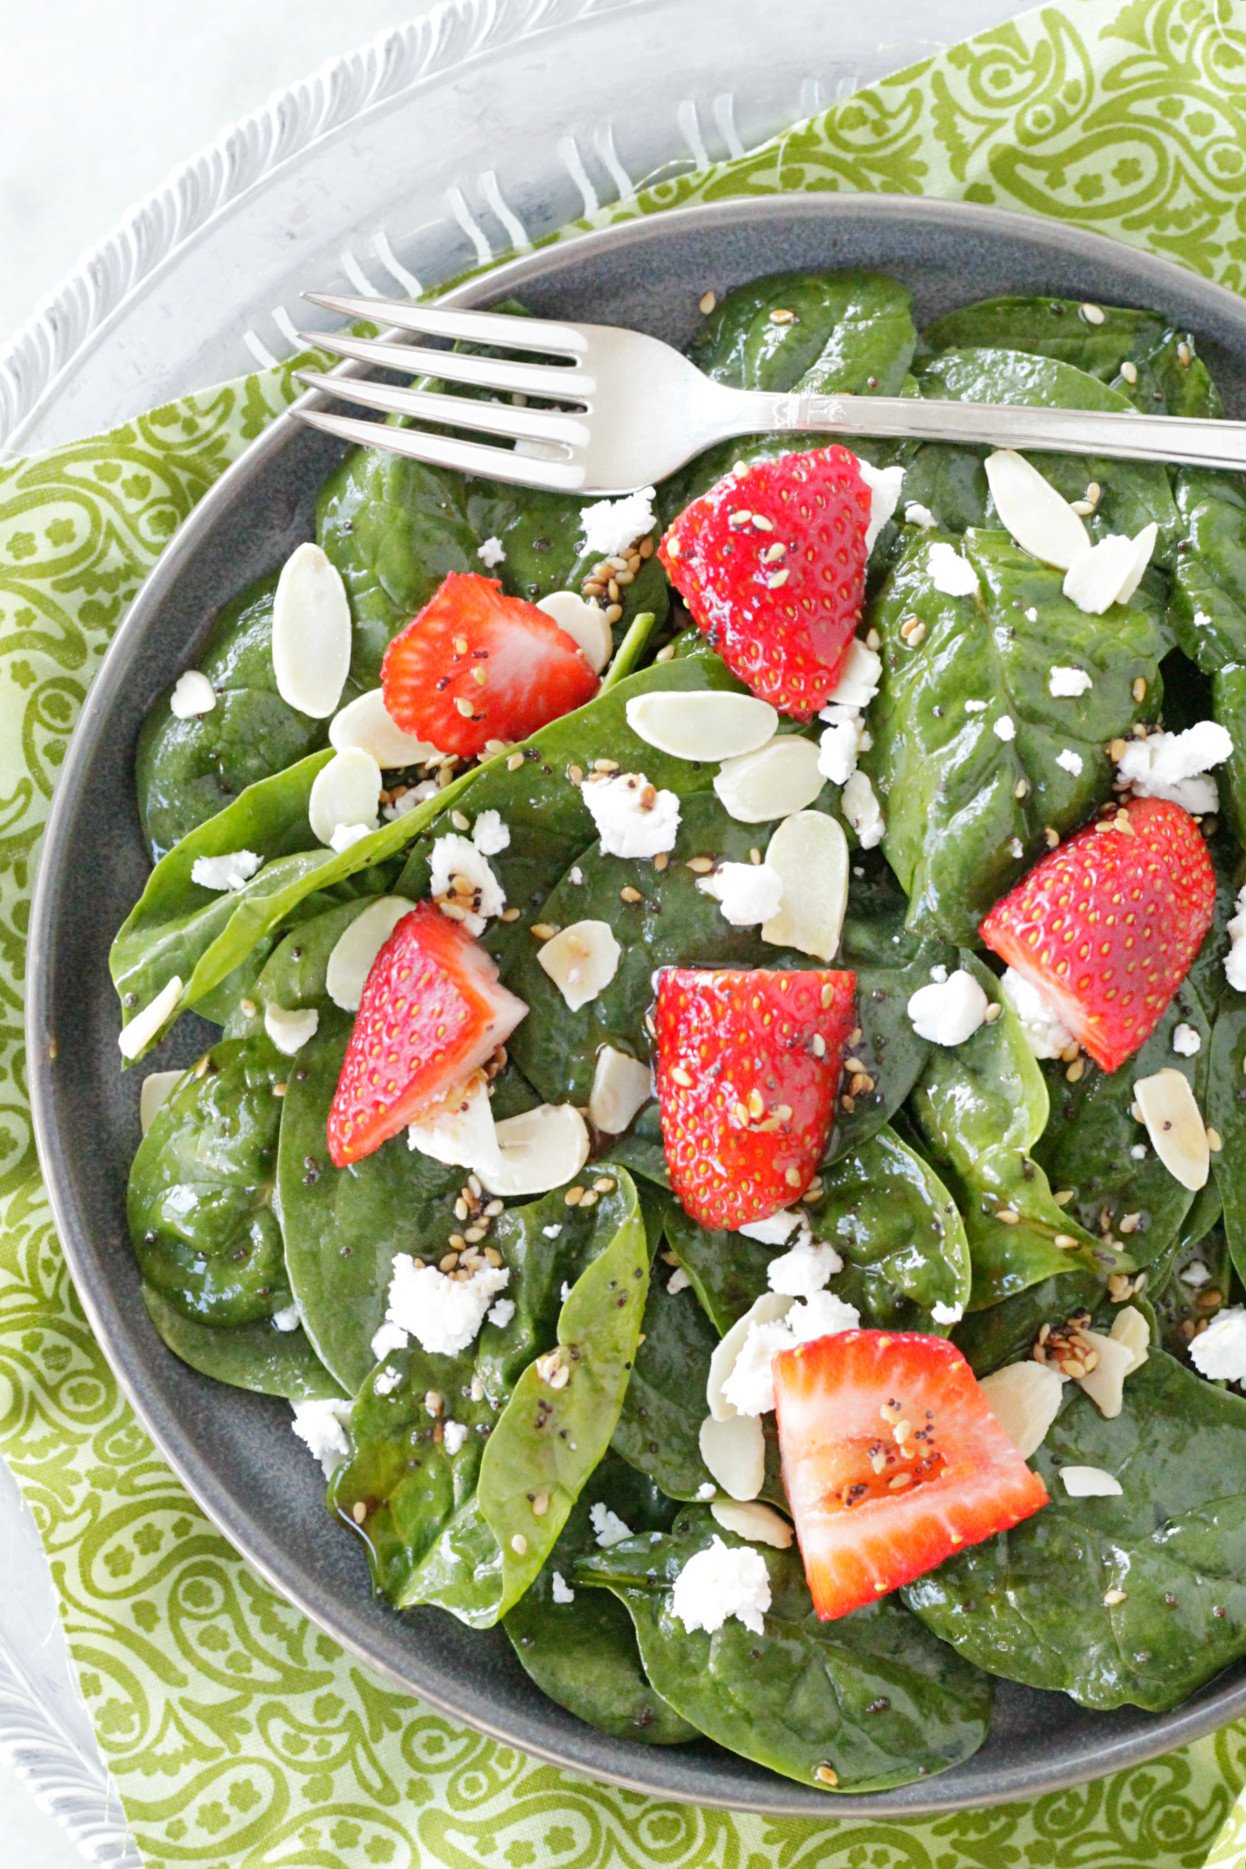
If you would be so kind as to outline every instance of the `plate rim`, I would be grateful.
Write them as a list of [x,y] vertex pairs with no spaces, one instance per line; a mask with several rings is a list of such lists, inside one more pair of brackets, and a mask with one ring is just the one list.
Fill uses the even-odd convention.
[[[1140,1765],[1214,1731],[1246,1710],[1246,1667],[1239,1680],[1218,1676],[1182,1707],[1153,1716],[1156,1725],[1115,1738],[1106,1732],[1088,1768],[1028,1759],[1001,1766],[994,1786],[958,1795],[956,1766],[931,1777],[901,1805],[890,1792],[849,1794],[831,1801],[774,1772],[748,1797],[654,1780],[654,1776],[588,1759],[583,1750],[499,1723],[412,1679],[340,1624],[330,1603],[281,1575],[280,1550],[271,1555],[229,1525],[229,1501],[214,1470],[198,1454],[178,1422],[157,1419],[112,1332],[88,1224],[80,1241],[57,1168],[73,1141],[59,1130],[47,1043],[50,968],[34,964],[28,974],[25,1037],[32,1122],[39,1165],[59,1241],[94,1338],[147,1435],[212,1525],[273,1590],[370,1671],[474,1730],[561,1769],[650,1797],[744,1813],[809,1819],[858,1817],[905,1822],[1060,1792],[1130,1766]],[[754,217],[901,222],[920,210],[925,218],[1025,240],[1072,259],[1127,259],[1142,290],[1178,281],[1183,292],[1242,325],[1246,353],[1246,306],[1237,294],[1164,258],[1094,232],[1052,220],[973,203],[933,200],[914,195],[861,195],[827,191],[739,198],[675,208],[559,238],[429,297],[445,305],[482,305],[547,271],[551,249],[598,252],[645,242],[667,227],[731,224]],[[239,479],[284,446],[297,427],[295,408],[325,405],[323,393],[311,390],[275,418],[222,474],[182,524],[147,576],[107,648],[84,702],[48,812],[33,890],[27,953],[49,953],[57,880],[80,775],[100,719],[107,716],[129,644],[143,632]],[[659,1764],[665,1749],[652,1748],[646,1756]],[[586,1745],[602,1737],[585,1725]]]

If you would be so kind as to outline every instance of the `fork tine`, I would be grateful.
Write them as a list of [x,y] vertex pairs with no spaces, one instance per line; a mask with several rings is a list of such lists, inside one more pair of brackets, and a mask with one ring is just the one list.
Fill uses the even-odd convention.
[[550,351],[560,355],[581,356],[587,348],[588,335],[576,326],[502,313],[458,310],[391,299],[308,292],[303,295],[309,302],[349,318],[382,323],[404,330],[453,339],[532,351]]
[[435,466],[547,491],[573,493],[584,488],[585,468],[575,463],[548,460],[481,444],[307,408],[295,405],[290,413],[307,425],[354,444],[380,448]]
[[441,424],[517,438],[523,437],[574,446],[587,446],[589,435],[586,423],[574,414],[535,409],[377,383],[363,378],[297,371],[297,380],[330,396],[386,413],[408,415],[428,424]]
[[404,372],[560,401],[584,400],[596,386],[593,378],[575,370],[555,365],[541,366],[488,358],[446,350],[430,350],[397,342],[359,338],[347,333],[300,333],[299,338],[313,347],[368,364]]

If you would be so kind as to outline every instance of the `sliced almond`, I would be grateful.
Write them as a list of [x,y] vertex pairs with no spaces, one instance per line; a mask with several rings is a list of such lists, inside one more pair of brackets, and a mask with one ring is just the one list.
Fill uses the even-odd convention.
[[626,704],[627,725],[642,741],[674,757],[695,762],[715,762],[746,755],[762,748],[774,737],[780,716],[769,703],[750,695],[732,693],[659,691],[635,697]]
[[716,1347],[711,1357],[707,1378],[706,1399],[711,1416],[719,1422],[735,1418],[737,1412],[733,1404],[726,1400],[723,1390],[753,1325],[776,1321],[785,1318],[795,1300],[791,1296],[768,1291],[759,1296],[750,1308],[729,1330]]
[[293,1056],[314,1037],[319,1025],[319,1012],[314,1008],[288,1010],[273,1004],[267,1004],[264,1010],[264,1024],[267,1035],[277,1049],[285,1056]]
[[119,1050],[126,1059],[132,1061],[138,1057],[161,1032],[174,1013],[179,1003],[183,987],[181,977],[174,975],[148,1004],[141,1008],[123,1028],[118,1037]]
[[607,1044],[598,1053],[588,1106],[589,1120],[596,1129],[606,1134],[617,1135],[627,1129],[640,1109],[654,1094],[650,1067]]
[[699,1433],[699,1447],[702,1460],[716,1483],[735,1501],[753,1501],[761,1490],[765,1475],[765,1438],[760,1416],[734,1416],[725,1421],[711,1416],[703,1420]]
[[1063,593],[1085,614],[1101,615],[1121,598],[1121,594],[1135,570],[1136,552],[1134,541],[1122,535],[1109,534],[1077,557],[1067,571],[1063,583]]
[[1126,1374],[1131,1374],[1145,1363],[1149,1354],[1151,1340],[1149,1324],[1144,1314],[1134,1306],[1126,1304],[1116,1312],[1110,1334],[1114,1341],[1124,1344],[1131,1354],[1131,1362]]
[[1133,550],[1133,562],[1131,570],[1124,580],[1117,596],[1117,602],[1127,602],[1136,591],[1151,561],[1158,535],[1157,522],[1150,522],[1131,542]]
[[184,720],[199,717],[215,708],[217,704],[217,696],[210,680],[199,670],[184,671],[178,678],[170,695],[170,711],[176,718]]
[[783,883],[783,896],[778,912],[762,924],[762,938],[769,944],[793,949],[828,962],[838,950],[848,897],[849,855],[846,837],[838,821],[821,812],[801,811],[785,819],[772,835],[765,854],[765,864],[777,872]]
[[1090,549],[1090,539],[1082,520],[1067,501],[1023,455],[1008,448],[989,454],[985,462],[987,481],[1002,523],[1025,551],[1047,564],[1067,571],[1077,558]]
[[463,1084],[439,1101],[407,1127],[408,1147],[444,1165],[464,1167],[475,1172],[484,1180],[488,1172],[498,1168],[499,1152],[487,1081],[483,1070],[476,1070]]
[[351,617],[345,586],[339,573],[319,546],[309,542],[300,545],[282,567],[274,599],[272,630],[272,660],[279,694],[290,706],[314,719],[329,718],[337,707],[349,671],[351,650]]
[[333,717],[329,730],[329,741],[338,752],[353,748],[369,753],[381,769],[391,770],[421,764],[436,754],[437,749],[417,736],[406,733],[397,725],[385,706],[382,689],[375,688],[358,695]]
[[881,657],[859,638],[854,638],[842,667],[837,685],[829,698],[828,706],[841,706],[860,710],[866,708],[877,695],[881,683],[882,671]]
[[309,820],[313,833],[324,846],[333,847],[335,835],[344,827],[363,827],[365,832],[375,827],[381,786],[381,771],[375,757],[359,748],[349,748],[335,754],[314,778],[309,799]]
[[332,1002],[344,1011],[357,1011],[366,980],[379,951],[400,920],[416,906],[406,897],[380,897],[363,907],[340,936],[329,956],[326,973],[326,989]]
[[1029,1460],[1043,1442],[1059,1410],[1064,1380],[1053,1366],[1029,1360],[1007,1366],[983,1378],[980,1387],[992,1413],[1023,1459]]
[[1114,1419],[1122,1410],[1124,1381],[1133,1366],[1133,1352],[1126,1344],[1097,1332],[1084,1332],[1082,1340],[1098,1353],[1095,1364],[1083,1377],[1074,1378],[1106,1419]]
[[586,1163],[590,1150],[590,1136],[583,1117],[573,1105],[545,1105],[497,1124],[495,1132],[500,1161],[481,1177],[493,1195],[507,1196],[544,1194],[573,1180]]
[[615,977],[623,951],[609,924],[601,920],[587,919],[570,925],[543,943],[536,955],[539,964],[555,984],[569,1009],[575,1011],[594,1000]]
[[811,806],[821,791],[825,780],[819,769],[819,746],[799,735],[778,735],[759,750],[725,761],[714,781],[714,790],[729,815],[741,823],[759,823],[785,817]]
[[174,1088],[180,1081],[184,1073],[180,1071],[156,1071],[148,1074],[141,1084],[139,1110],[141,1135],[146,1135],[157,1113],[168,1100]]
[[1197,1193],[1206,1184],[1210,1170],[1210,1152],[1205,1124],[1188,1080],[1182,1073],[1172,1068],[1166,1068],[1151,1076],[1135,1081],[1135,1098],[1150,1140],[1162,1163],[1179,1183]]
[[1091,1466],[1066,1466],[1061,1471],[1061,1479],[1066,1493],[1071,1497],[1107,1497],[1121,1495],[1123,1489],[1117,1479],[1105,1470]]
[[572,591],[560,591],[549,594],[535,606],[545,612],[575,643],[581,654],[595,673],[601,673],[610,661],[613,651],[613,639],[610,625],[602,608]]
[[790,1549],[793,1539],[793,1528],[790,1522],[768,1505],[751,1500],[743,1502],[716,1501],[710,1505],[711,1515],[719,1525],[738,1536],[755,1543],[762,1543],[780,1550]]

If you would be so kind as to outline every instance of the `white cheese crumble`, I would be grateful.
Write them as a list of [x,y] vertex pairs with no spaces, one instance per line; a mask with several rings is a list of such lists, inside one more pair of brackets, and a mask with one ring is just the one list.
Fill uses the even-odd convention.
[[1200,1051],[1202,1042],[1200,1033],[1188,1023],[1183,1022],[1178,1024],[1173,1033],[1172,1044],[1173,1051],[1179,1055],[1189,1057],[1196,1055]]
[[933,1321],[938,1324],[951,1327],[960,1321],[964,1314],[963,1304],[959,1302],[950,1305],[938,1300],[931,1308],[931,1316]]
[[675,1579],[670,1598],[671,1613],[689,1633],[700,1630],[712,1634],[718,1631],[733,1616],[755,1635],[764,1633],[764,1615],[772,1603],[768,1569],[760,1552],[751,1546],[728,1547],[716,1534],[708,1547],[689,1558]]
[[881,683],[882,665],[880,656],[859,638],[854,638],[827,708],[822,711],[820,718],[828,720],[836,718],[835,709],[842,708],[856,710],[865,708],[877,695]]
[[919,502],[910,502],[905,505],[904,516],[906,523],[925,529],[934,529],[937,524],[936,518],[928,506]]
[[987,711],[989,703],[984,700],[976,699],[967,699],[964,704],[965,713],[979,713]]
[[1005,715],[998,718],[993,724],[993,730],[996,736],[1003,742],[1008,743],[1014,741],[1016,737],[1016,724],[1010,716]]
[[468,1430],[466,1425],[452,1419],[447,1419],[443,1425],[442,1441],[445,1452],[452,1458],[460,1452],[468,1437]]
[[706,1501],[712,1499],[716,1496],[717,1488],[713,1482],[708,1481],[703,1483],[698,1487],[696,1497],[700,1501]]
[[856,834],[860,846],[864,851],[873,848],[881,842],[885,831],[885,822],[879,803],[868,775],[858,769],[852,773],[844,786],[841,798],[841,812]]
[[1229,985],[1236,990],[1246,992],[1246,885],[1236,899],[1234,916],[1227,924],[1226,929],[1231,945],[1224,962],[1224,969]]
[[488,569],[492,569],[504,561],[506,557],[505,549],[500,539],[495,535],[491,535],[483,541],[477,549],[476,556]]
[[741,1236],[766,1246],[777,1246],[785,1244],[796,1229],[808,1233],[809,1222],[806,1214],[798,1210],[786,1209],[766,1218],[749,1223],[738,1229]]
[[677,1295],[690,1287],[691,1283],[687,1273],[682,1266],[677,1266],[667,1281],[666,1288],[669,1295]]
[[859,711],[852,707],[835,704],[825,709],[820,717],[828,722],[821,736],[818,757],[818,771],[832,783],[844,786],[856,770],[865,726]]
[[1093,679],[1089,674],[1078,668],[1066,666],[1053,666],[1050,671],[1048,681],[1048,691],[1054,698],[1079,697],[1093,686]]
[[551,1575],[551,1598],[554,1604],[559,1605],[569,1604],[575,1600],[575,1591],[566,1583],[565,1579],[560,1571],[554,1570]]
[[816,1242],[807,1235],[798,1240],[789,1250],[770,1261],[767,1270],[767,1279],[770,1289],[781,1294],[806,1299],[825,1289],[832,1276],[843,1270],[843,1260],[834,1247],[827,1242]]
[[629,858],[646,858],[669,852],[674,847],[680,822],[680,801],[674,792],[653,787],[643,773],[600,774],[596,772],[585,779],[580,790],[596,827],[603,853]]
[[419,782],[381,806],[380,816],[387,822],[392,822],[403,816],[436,794],[439,788],[435,780]]
[[927,571],[935,588],[943,594],[951,596],[971,596],[979,590],[979,580],[971,564],[954,546],[945,542],[935,542],[927,550]]
[[316,1008],[286,1009],[271,1003],[264,1008],[264,1025],[266,1033],[279,1052],[288,1057],[292,1057],[315,1036],[319,1025],[319,1012]]
[[391,1323],[385,1322],[378,1329],[372,1338],[370,1346],[373,1357],[379,1362],[384,1361],[391,1352],[407,1348],[409,1341],[406,1331]]
[[510,1282],[509,1268],[481,1265],[469,1279],[452,1279],[432,1265],[417,1267],[411,1254],[398,1254],[394,1260],[385,1320],[416,1340],[428,1354],[456,1355],[473,1343],[495,1298]]
[[562,1224],[554,1223],[542,1226],[542,1232],[545,1237],[552,1238],[557,1238],[562,1232]]
[[486,1315],[487,1322],[500,1329],[504,1329],[511,1321],[515,1313],[515,1304],[512,1299],[503,1297],[497,1300],[490,1308]]
[[1205,1330],[1194,1337],[1189,1344],[1189,1356],[1198,1370],[1206,1379],[1239,1382],[1246,1378],[1246,1307],[1232,1306],[1216,1315]]
[[209,679],[201,671],[191,670],[182,673],[175,684],[170,697],[170,710],[177,719],[185,720],[198,717],[214,709],[217,703],[216,693]]
[[598,1501],[591,1505],[589,1514],[591,1526],[597,1545],[602,1548],[610,1548],[632,1536],[631,1528],[603,1502]]
[[384,1397],[394,1393],[402,1383],[402,1375],[400,1370],[396,1368],[384,1368],[376,1377],[373,1384],[374,1394]]
[[1080,775],[1084,767],[1084,760],[1082,755],[1072,749],[1064,748],[1056,757],[1056,764],[1064,770],[1075,776]]
[[581,509],[580,518],[585,552],[607,557],[621,553],[637,539],[650,533],[658,523],[654,509],[656,489],[650,486],[612,500],[599,501]]
[[297,1304],[293,1303],[272,1314],[272,1323],[277,1330],[284,1333],[290,1333],[300,1328],[301,1319]]
[[483,852],[465,836],[450,833],[437,838],[430,853],[430,895],[444,907],[448,901],[462,910],[462,924],[472,936],[481,934],[488,920],[501,914],[506,905],[505,891]]
[[914,992],[908,1001],[907,1014],[915,1032],[929,1042],[950,1048],[961,1045],[984,1024],[991,1001],[981,985],[966,969],[956,969],[944,982],[933,981]]
[[479,852],[486,857],[496,855],[508,848],[511,842],[510,828],[502,819],[499,812],[494,809],[488,809],[477,815],[472,830],[472,841]]
[[330,833],[329,846],[334,852],[339,854],[350,848],[371,833],[375,826],[362,823],[338,823]]
[[1226,729],[1214,721],[1203,720],[1180,733],[1163,732],[1128,741],[1118,764],[1118,779],[1133,786],[1135,793],[1176,803],[1195,815],[1206,815],[1219,807],[1216,781],[1204,775],[1231,756],[1234,742]]
[[347,1400],[316,1399],[293,1402],[293,1431],[319,1462],[327,1478],[349,1457],[350,1445],[346,1429],[352,1404]]
[[724,862],[711,875],[698,878],[696,886],[699,891],[717,900],[724,919],[733,926],[742,927],[764,923],[777,914],[782,903],[785,886],[779,873],[768,864]]
[[1198,1289],[1207,1284],[1213,1276],[1210,1269],[1202,1260],[1193,1260],[1183,1269],[1179,1275],[1182,1282],[1193,1289]]
[[865,537],[865,548],[868,556],[883,528],[892,517],[898,504],[905,471],[903,466],[893,466],[880,469],[858,456],[858,470],[871,495],[871,511]]
[[192,861],[191,882],[213,891],[237,891],[244,887],[260,868],[264,859],[248,849],[211,856],[201,856]]
[[1002,977],[1000,983],[1002,994],[1019,1019],[1027,1043],[1032,1054],[1038,1059],[1059,1057],[1073,1042],[1073,1036],[1064,1025],[1054,1004],[1043,992],[1010,966]]
[[722,1387],[722,1396],[740,1415],[759,1415],[774,1409],[772,1356],[793,1345],[860,1327],[859,1310],[828,1291],[821,1290],[795,1302],[783,1318],[752,1323],[735,1362]]

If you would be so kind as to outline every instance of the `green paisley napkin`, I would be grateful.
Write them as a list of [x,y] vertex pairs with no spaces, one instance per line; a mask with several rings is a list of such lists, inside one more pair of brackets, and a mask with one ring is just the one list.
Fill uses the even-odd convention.
[[[786,1822],[677,1807],[572,1777],[455,1725],[374,1680],[268,1590],[190,1504],[134,1420],[83,1321],[51,1226],[34,1156],[25,1088],[21,1011],[30,880],[50,796],[87,683],[125,608],[178,522],[291,394],[283,370],[182,399],[105,436],[0,468],[0,1444],[39,1520],[84,1698],[147,1863],[254,1869],[432,1869],[702,1869],[811,1869],[831,1862],[868,1869],[1051,1866],[1055,1869],[1201,1869],[1246,1861],[1246,1811],[1233,1802],[1246,1777],[1246,1726],[1235,1726],[1148,1766],[1032,1803],[919,1823],[868,1822],[829,1798],[825,1822]],[[668,180],[598,220],[741,193],[820,188],[933,194],[1056,215],[1166,254],[1239,290],[1246,284],[1246,0],[1068,0],[993,31],[859,94],[739,161]]]

